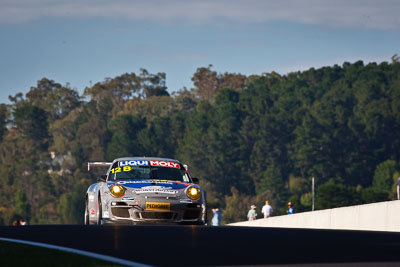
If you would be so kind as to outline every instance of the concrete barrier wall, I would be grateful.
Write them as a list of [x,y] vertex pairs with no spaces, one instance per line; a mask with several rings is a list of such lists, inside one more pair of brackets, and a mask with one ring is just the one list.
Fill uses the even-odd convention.
[[229,224],[231,226],[246,226],[269,227],[300,228],[329,229],[369,230],[378,231],[391,231],[400,232],[400,200],[394,201],[382,202],[363,205],[346,207],[294,214],[272,217],[265,219],[260,219],[253,221],[248,221]]

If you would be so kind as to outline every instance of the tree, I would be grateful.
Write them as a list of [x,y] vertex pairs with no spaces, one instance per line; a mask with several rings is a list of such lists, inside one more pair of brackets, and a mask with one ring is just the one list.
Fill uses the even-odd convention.
[[40,148],[44,150],[47,149],[50,136],[48,132],[48,128],[47,113],[42,109],[29,103],[21,102],[15,109],[13,113],[14,119],[14,124],[18,130],[31,139],[36,141]]
[[135,156],[141,156],[145,155],[145,150],[143,144],[143,140],[138,139],[138,133],[146,127],[146,123],[145,119],[139,117],[135,117],[130,115],[120,115],[115,117],[110,121],[109,126],[110,131],[112,136],[110,141],[107,145],[107,160],[112,160],[115,158],[134,155]]
[[198,103],[198,100],[195,93],[193,89],[192,90],[188,90],[184,86],[184,88],[172,94],[174,101],[174,106],[176,107],[176,111],[182,113],[183,113],[187,116],[189,116],[194,110]]
[[257,201],[255,197],[250,196],[246,194],[241,194],[235,187],[231,187],[231,195],[226,195],[225,200],[226,206],[222,213],[222,223],[224,224],[242,221],[247,220],[247,213],[251,205],[257,203]]
[[384,190],[388,192],[394,191],[395,188],[397,183],[397,178],[400,177],[400,167],[395,161],[391,160],[387,160],[387,161],[381,163],[376,167],[373,179],[373,186],[378,189]]
[[73,123],[74,133],[74,141],[72,145],[73,149],[73,153],[79,168],[85,168],[85,161],[89,160],[94,161],[104,161],[105,159],[106,144],[109,142],[110,134],[107,126],[109,118],[111,117],[110,110],[106,109],[100,104],[104,100],[100,100],[100,102],[92,101],[84,105],[82,110]]
[[128,101],[125,105],[124,109],[124,113],[145,118],[148,123],[153,122],[156,118],[160,117],[171,116],[176,113],[182,111],[178,109],[177,110],[174,99],[168,96],[153,96],[146,99],[133,99]]
[[0,106],[0,143],[3,139],[3,137],[7,132],[7,128],[8,114],[6,105],[2,104]]
[[241,145],[243,157],[248,158],[248,167],[244,169],[247,177],[251,177],[252,183],[259,193],[260,184],[263,177],[268,166],[274,166],[279,169],[283,181],[286,181],[291,170],[291,166],[289,162],[288,149],[291,142],[293,130],[287,126],[294,124],[290,120],[291,114],[285,114],[291,112],[292,105],[281,104],[282,108],[276,105],[276,99],[275,94],[281,96],[288,93],[285,91],[276,93],[277,87],[281,81],[281,77],[277,73],[273,73],[251,78],[246,89],[240,95],[240,100],[239,104],[242,114],[242,125],[240,130],[241,140]]
[[14,201],[15,201],[15,206],[14,210],[16,214],[22,218],[27,221],[29,221],[31,217],[31,209],[30,205],[27,200],[25,193],[20,190],[17,190]]
[[72,191],[65,193],[61,196],[59,204],[57,208],[59,215],[59,222],[65,224],[83,224],[83,221],[85,209],[85,204],[84,200],[85,192],[89,184],[87,180],[81,178],[74,186]]
[[42,78],[42,79],[38,81],[36,87],[31,87],[30,91],[26,95],[26,101],[31,104],[35,106],[39,107],[47,112],[49,121],[52,122],[58,119],[61,119],[67,116],[73,109],[77,108],[80,104],[80,99],[79,95],[77,91],[70,88],[68,85],[64,87],[60,84],[46,78]]
[[139,97],[143,97],[140,86],[140,78],[134,73],[126,73],[111,79],[112,78],[107,78],[102,82],[97,83],[89,88],[85,88],[84,95],[91,97],[91,100],[98,101],[104,98],[108,98],[112,99],[118,104],[123,104],[121,103],[130,99],[135,96]]
[[90,99],[98,103],[104,99],[110,99],[113,105],[113,109],[112,113],[115,114],[123,110],[125,102],[137,98],[142,99],[149,98],[153,96],[168,96],[166,84],[166,77],[165,73],[150,74],[146,69],[140,69],[140,73],[138,76],[134,73],[126,73],[111,79],[106,77],[105,81],[97,83],[93,86],[85,89],[84,96],[90,96]]
[[198,68],[195,74],[193,75],[192,80],[196,88],[198,96],[202,99],[209,100],[210,100],[216,95],[218,88],[217,74],[215,71],[211,71],[211,69],[212,65],[210,65],[207,67]]
[[284,192],[285,191],[285,185],[284,181],[280,172],[280,169],[273,165],[268,167],[267,168],[261,182],[259,189],[261,192],[266,190],[268,189],[273,191],[279,194]]
[[141,82],[143,93],[146,98],[149,98],[155,96],[169,96],[169,93],[167,92],[166,81],[166,74],[164,73],[151,74],[145,69],[141,69],[140,78],[141,78]]
[[195,74],[193,75],[192,80],[196,88],[195,90],[198,96],[202,99],[207,100],[211,100],[217,95],[220,90],[225,89],[232,89],[238,91],[242,91],[245,86],[247,78],[241,74],[237,74],[229,73],[219,74],[216,72],[211,70],[212,66],[211,64],[206,67],[202,67],[197,69]]
[[344,185],[339,182],[335,182],[334,179],[330,179],[325,183],[316,188],[316,192],[315,209],[327,209],[348,206],[361,204],[361,197],[360,192],[356,190],[356,188]]
[[[73,144],[75,140],[77,131],[79,127],[83,122],[84,119],[82,110],[79,107],[68,114],[65,118],[59,119],[54,122],[50,124],[49,131],[52,137],[53,142],[49,148],[49,152],[55,152],[56,156],[67,155],[73,150]],[[83,120],[80,123],[79,120]]]
[[184,160],[193,166],[193,172],[207,180],[216,192],[221,195],[229,194],[231,188],[226,185],[234,186],[242,192],[253,192],[254,189],[249,181],[242,173],[244,159],[241,151],[239,130],[241,126],[241,113],[238,105],[239,97],[239,93],[230,89],[222,89],[216,97],[212,106],[207,102],[201,102],[196,111],[189,119],[185,129],[185,133],[183,143],[179,150],[180,154]]
[[175,155],[176,146],[176,142],[173,137],[173,133],[179,129],[173,129],[171,125],[171,119],[168,117],[158,117],[148,125],[148,127],[139,133],[138,140],[140,140],[143,146],[146,155],[151,155],[161,157],[173,158]]
[[205,180],[210,180],[210,186],[206,190],[211,189],[213,184],[212,178],[208,170],[210,169],[207,144],[207,134],[206,134],[211,123],[210,118],[212,111],[212,107],[209,102],[205,101],[199,103],[194,111],[186,120],[185,130],[179,144],[176,157],[182,161],[189,165],[190,173],[195,177],[199,177]]
[[362,191],[362,199],[364,203],[372,203],[386,201],[390,200],[388,191],[380,188],[374,187],[370,187],[365,189]]
[[277,211],[281,208],[285,207],[286,202],[288,199],[288,191],[285,186],[285,182],[280,170],[277,166],[272,165],[267,167],[261,180],[260,185],[257,189],[257,195],[261,195],[266,192],[268,192],[269,197],[272,201],[272,203]]

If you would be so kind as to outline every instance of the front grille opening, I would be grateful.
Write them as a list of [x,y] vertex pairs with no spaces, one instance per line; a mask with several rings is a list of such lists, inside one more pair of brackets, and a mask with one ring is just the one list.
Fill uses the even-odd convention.
[[140,212],[141,217],[144,219],[161,220],[172,220],[174,217],[174,213],[172,212]]
[[199,218],[201,210],[185,210],[183,217],[184,220],[194,220],[198,218]]
[[118,207],[111,207],[111,211],[113,215],[117,217],[130,218],[129,210],[128,208]]

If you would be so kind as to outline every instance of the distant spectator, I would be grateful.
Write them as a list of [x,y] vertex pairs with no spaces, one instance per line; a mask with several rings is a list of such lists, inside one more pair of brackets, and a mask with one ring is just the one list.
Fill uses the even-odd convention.
[[25,220],[21,219],[19,221],[19,225],[23,226],[27,225],[27,222]]
[[19,220],[14,220],[12,224],[14,226],[19,226],[20,224]]
[[398,178],[397,193],[397,199],[400,200],[400,177]]
[[249,211],[247,215],[247,217],[249,221],[256,220],[257,215],[256,211],[256,207],[255,205],[251,205],[251,209]]
[[268,199],[265,203],[265,204],[262,208],[262,214],[264,214],[264,218],[267,218],[271,216],[273,211],[273,210],[270,204],[269,203]]
[[212,209],[213,215],[212,220],[211,222],[212,226],[219,226],[221,225],[222,215],[220,211],[219,212],[219,208],[214,208]]
[[288,210],[286,211],[288,215],[289,214],[294,214],[294,210],[293,206],[291,202],[288,202]]

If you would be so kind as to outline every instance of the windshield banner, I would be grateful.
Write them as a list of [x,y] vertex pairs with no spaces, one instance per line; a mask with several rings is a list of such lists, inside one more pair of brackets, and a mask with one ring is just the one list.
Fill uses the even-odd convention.
[[163,161],[159,161],[149,160],[151,161],[143,160],[132,160],[128,161],[122,161],[118,162],[118,166],[120,167],[131,166],[147,166],[166,167],[180,169],[180,164],[175,162]]
[[118,166],[120,167],[129,166],[149,166],[149,162],[145,160],[131,160],[129,161],[122,161],[118,162]]

